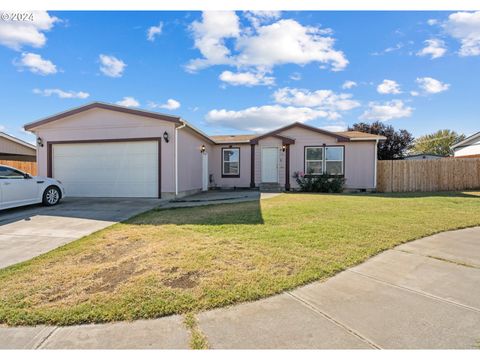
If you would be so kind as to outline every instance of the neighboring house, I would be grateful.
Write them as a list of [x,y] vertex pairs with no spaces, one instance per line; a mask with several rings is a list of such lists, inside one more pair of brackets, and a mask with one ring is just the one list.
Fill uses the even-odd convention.
[[169,198],[186,195],[213,187],[226,188],[252,188],[275,185],[282,189],[288,190],[298,187],[292,175],[297,171],[318,173],[327,172],[345,177],[347,189],[376,189],[377,145],[385,137],[353,131],[332,132],[297,123],[260,135],[242,135],[208,136],[179,117],[96,102],[25,125],[25,129],[37,135],[37,154],[39,175],[53,176],[63,182],[68,196],[146,197]]
[[33,145],[15,137],[2,132],[0,132],[0,160],[19,161],[24,161],[35,162],[36,158],[36,147]]
[[475,158],[480,156],[480,131],[474,134],[459,142],[451,147],[454,152],[454,157],[466,158],[471,157]]
[[404,160],[426,160],[441,159],[446,157],[441,155],[422,153],[424,154],[415,154],[409,155],[404,157]]

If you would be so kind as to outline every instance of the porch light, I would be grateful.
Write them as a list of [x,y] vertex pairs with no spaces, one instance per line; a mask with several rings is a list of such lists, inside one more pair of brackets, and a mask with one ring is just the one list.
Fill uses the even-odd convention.
[[205,145],[202,145],[201,148],[201,153],[205,153],[206,149]]
[[283,145],[282,147],[282,151],[285,152],[286,150],[286,145]]
[[37,141],[38,146],[42,147],[44,146],[43,141],[43,139],[39,137],[38,136]]
[[170,142],[169,141],[169,135],[167,131],[166,130],[163,134],[163,138],[166,143]]

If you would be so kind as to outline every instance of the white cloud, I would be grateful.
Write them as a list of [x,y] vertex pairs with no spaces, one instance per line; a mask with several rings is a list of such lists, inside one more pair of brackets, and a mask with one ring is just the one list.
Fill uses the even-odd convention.
[[202,12],[202,21],[195,21],[191,24],[190,28],[193,33],[195,41],[195,46],[202,54],[203,58],[191,60],[186,67],[188,71],[194,72],[212,65],[228,64],[233,62],[230,56],[230,51],[225,44],[225,39],[230,38],[235,38],[239,36],[240,32],[239,18],[234,11],[230,11],[220,12],[222,11]]
[[396,81],[392,80],[384,79],[382,83],[377,86],[377,89],[378,93],[383,94],[397,94],[401,93],[399,84]]
[[317,110],[306,107],[286,107],[279,105],[267,105],[258,107],[251,107],[237,111],[223,109],[219,110],[215,109],[208,112],[205,118],[206,122],[213,125],[227,127],[245,131],[262,132],[270,130],[296,122],[305,122],[320,118],[326,118],[329,113],[319,110]]
[[385,121],[398,118],[408,117],[412,114],[413,108],[404,105],[403,101],[399,100],[393,100],[385,103],[371,102],[369,103],[369,107],[360,117],[360,119],[371,120],[376,120]]
[[149,103],[149,107],[154,108],[160,108],[164,109],[173,110],[180,108],[181,104],[180,102],[174,99],[168,99],[166,103],[162,104],[159,104],[152,102]]
[[429,19],[428,21],[427,19],[427,24],[431,26],[438,24],[438,20],[436,19]]
[[140,105],[140,104],[135,98],[126,96],[128,97],[125,97],[121,100],[116,102],[116,104],[121,106],[128,107],[139,107]]
[[442,92],[447,90],[450,86],[449,84],[443,83],[440,81],[430,77],[425,77],[421,78],[417,78],[416,81],[420,88],[426,93],[430,94],[434,94]]
[[5,131],[6,130],[5,126],[0,124],[0,131]]
[[302,75],[300,73],[296,72],[295,72],[290,75],[290,79],[294,81],[298,81],[302,79]]
[[267,76],[263,73],[244,72],[240,72],[234,73],[230,71],[225,71],[220,74],[219,79],[222,81],[234,86],[242,85],[245,86],[270,85],[274,85],[275,79],[276,78]]
[[32,14],[33,21],[6,21],[0,20],[0,44],[18,51],[24,46],[31,46],[37,48],[43,47],[46,43],[47,39],[44,33],[52,29],[55,23],[60,21],[57,17],[51,16],[45,11],[34,11]]
[[100,64],[101,62],[100,71],[105,75],[111,77],[121,77],[127,65],[121,60],[113,56],[101,54],[99,56]]
[[435,59],[444,56],[447,50],[444,41],[439,39],[429,39],[424,42],[426,45],[423,49],[418,52],[417,53],[418,56],[431,56],[431,59]]
[[159,36],[162,32],[163,27],[163,23],[161,21],[158,26],[151,26],[147,31],[147,40],[151,41],[152,43],[155,39],[155,37]]
[[352,95],[343,93],[337,94],[330,90],[323,90],[309,91],[304,89],[286,88],[280,88],[273,95],[275,101],[280,104],[297,106],[298,107],[309,107],[324,111],[328,114],[328,118],[333,119],[341,118],[339,112],[347,111],[360,106],[359,102],[352,99]]
[[[257,71],[270,72],[275,65],[290,64],[303,65],[314,62],[330,65],[333,71],[343,70],[347,66],[348,62],[343,52],[334,49],[335,39],[326,35],[331,33],[331,30],[313,26],[304,26],[292,19],[283,19],[267,24],[261,24],[263,20],[259,22],[254,28],[241,29],[238,16],[233,12],[204,12],[201,21],[194,21],[191,26],[196,47],[204,57],[191,60],[185,68],[191,72],[215,65],[228,65],[243,69],[248,68],[253,68]],[[271,15],[263,18],[272,21],[276,16]],[[231,39],[232,43],[230,47],[226,44],[225,39]]]
[[461,46],[459,53],[460,56],[480,56],[480,11],[475,12],[457,12],[450,15],[448,19],[443,25],[443,27],[448,34],[461,42]]
[[89,93],[81,91],[77,92],[73,91],[64,91],[60,89],[42,89],[44,90],[37,89],[33,89],[33,93],[40,95],[46,96],[50,96],[55,95],[63,99],[70,98],[85,99],[89,97],[90,95]]
[[50,60],[46,60],[41,57],[41,55],[32,53],[22,53],[21,61],[13,63],[21,69],[26,67],[30,72],[41,75],[48,75],[57,73],[57,69],[55,64],[53,64]]
[[271,22],[280,18],[281,16],[281,11],[248,11],[244,13],[244,16],[251,22],[252,26],[256,28],[265,23]]
[[328,131],[332,132],[336,132],[345,131],[347,130],[347,126],[344,124],[342,125],[330,125],[322,126],[321,128]]
[[342,89],[352,89],[352,88],[357,86],[358,84],[354,81],[352,81],[348,80],[350,81],[345,81],[342,86]]
[[418,91],[410,91],[410,95],[415,97],[420,95]]

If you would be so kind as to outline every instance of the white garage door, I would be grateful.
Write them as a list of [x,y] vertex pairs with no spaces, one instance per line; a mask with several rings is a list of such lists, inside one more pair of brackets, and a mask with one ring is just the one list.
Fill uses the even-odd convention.
[[53,145],[52,163],[53,176],[64,184],[67,196],[96,197],[158,197],[158,141],[131,141],[129,142],[58,144]]

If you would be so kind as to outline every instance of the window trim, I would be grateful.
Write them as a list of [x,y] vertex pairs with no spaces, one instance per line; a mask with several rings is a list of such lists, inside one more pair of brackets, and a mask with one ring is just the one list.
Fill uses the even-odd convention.
[[[341,161],[339,160],[326,160],[326,148],[331,148],[338,147],[342,148],[342,174],[329,175],[333,177],[344,177],[345,173],[345,145],[328,145],[324,144],[322,145],[308,145],[304,146],[304,172],[305,176],[319,176],[326,173],[326,165],[327,161]],[[310,174],[312,175],[307,174],[307,160],[306,156],[307,152],[307,148],[322,148],[322,174]],[[310,161],[315,161],[314,159]]]
[[[222,147],[221,150],[221,177],[224,178],[238,178],[240,177],[241,169],[241,148],[239,147],[235,147],[231,146],[229,147]],[[224,157],[224,151],[227,150],[232,150],[234,149],[238,150],[238,174],[225,174],[224,171],[224,162],[225,164]]]

